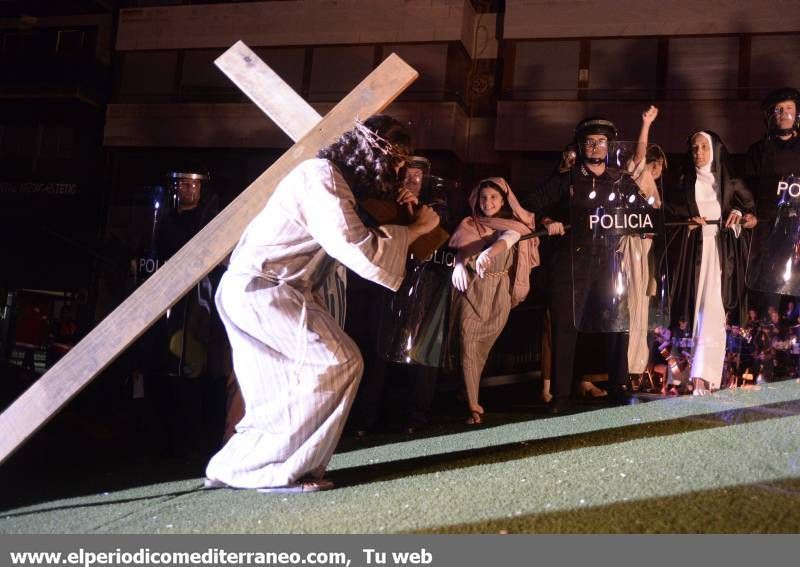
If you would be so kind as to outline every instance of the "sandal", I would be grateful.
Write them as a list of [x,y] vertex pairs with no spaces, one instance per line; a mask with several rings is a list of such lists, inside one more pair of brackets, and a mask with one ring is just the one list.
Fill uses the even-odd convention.
[[203,488],[209,490],[225,488],[232,488],[227,484],[222,481],[213,478],[205,477],[203,483]]
[[471,425],[479,425],[483,423],[484,408],[479,405],[470,408],[470,417],[466,420],[466,424]]
[[701,378],[693,378],[693,385],[692,396],[701,396],[708,395],[712,392],[706,386],[706,382]]
[[482,413],[476,411],[472,411],[470,417],[466,420],[466,424],[471,425],[481,425],[483,422],[482,417]]
[[274,487],[266,487],[258,488],[257,491],[263,493],[300,493],[315,492],[332,489],[335,485],[331,480],[323,478],[316,479],[312,478],[301,479],[290,485]]
[[550,402],[554,398],[550,391],[550,386],[551,382],[549,378],[545,378],[543,381],[543,385],[542,390],[540,396],[542,401],[546,404]]
[[580,386],[581,392],[581,396],[584,398],[589,398],[594,399],[606,397],[608,395],[607,391],[600,388],[596,386],[591,382],[587,381],[582,381]]

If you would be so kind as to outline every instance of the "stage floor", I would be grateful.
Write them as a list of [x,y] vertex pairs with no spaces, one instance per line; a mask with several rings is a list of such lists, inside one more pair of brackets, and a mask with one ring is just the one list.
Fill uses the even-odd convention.
[[[658,398],[631,406],[613,407],[578,404],[573,412],[555,417],[546,417],[539,407],[524,402],[504,408],[503,413],[487,413],[487,424],[475,430],[454,419],[436,423],[420,437],[387,434],[345,440],[331,463],[330,476],[340,487],[332,491],[306,495],[265,494],[244,490],[202,490],[202,465],[190,469],[189,476],[149,469],[150,481],[142,482],[142,471],[106,470],[86,461],[79,488],[61,478],[57,464],[39,475],[52,498],[36,497],[36,483],[25,483],[15,489],[29,491],[28,505],[0,506],[0,533],[483,533],[641,533],[800,532],[800,381],[789,380],[746,389],[723,391],[707,397]],[[3,485],[3,493],[10,494],[16,486]]]

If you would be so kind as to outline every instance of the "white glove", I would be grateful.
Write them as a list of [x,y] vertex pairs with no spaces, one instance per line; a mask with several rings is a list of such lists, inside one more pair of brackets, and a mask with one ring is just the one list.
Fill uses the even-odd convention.
[[521,237],[520,233],[511,229],[506,229],[508,230],[503,231],[497,240],[505,242],[507,250],[515,245],[519,241]]
[[467,270],[463,263],[456,263],[453,271],[451,280],[453,285],[458,291],[462,292],[466,291],[469,283],[469,279]]
[[489,253],[489,249],[482,251],[476,260],[476,270],[480,278],[484,277],[485,273],[491,265],[492,259]]

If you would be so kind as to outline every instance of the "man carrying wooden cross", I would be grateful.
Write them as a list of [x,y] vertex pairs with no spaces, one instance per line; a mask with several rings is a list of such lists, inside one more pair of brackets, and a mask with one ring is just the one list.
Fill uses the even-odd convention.
[[392,198],[403,204],[417,203],[415,197],[399,189],[398,174],[410,152],[410,135],[404,126],[389,116],[376,114],[318,153],[318,158],[302,162],[281,181],[267,205],[248,226],[235,249],[215,298],[231,343],[234,367],[245,401],[245,415],[230,441],[211,459],[206,471],[206,487],[255,488],[264,491],[306,492],[332,488],[332,483],[322,477],[338,442],[363,372],[363,362],[357,347],[327,311],[319,294],[320,286],[339,261],[363,277],[396,291],[402,282],[409,244],[438,225],[439,218],[429,207],[419,206],[409,226],[388,225],[375,229],[366,227],[358,215],[356,201],[371,197]]

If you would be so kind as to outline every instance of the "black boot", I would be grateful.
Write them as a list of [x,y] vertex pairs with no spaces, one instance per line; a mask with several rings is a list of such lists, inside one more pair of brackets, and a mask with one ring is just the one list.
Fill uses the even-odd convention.
[[618,406],[625,405],[629,405],[636,403],[637,399],[631,395],[623,385],[613,385],[609,387],[607,399],[609,404]]
[[562,397],[552,398],[551,402],[546,405],[545,412],[549,415],[557,415],[565,413],[568,411],[571,405],[569,398]]

